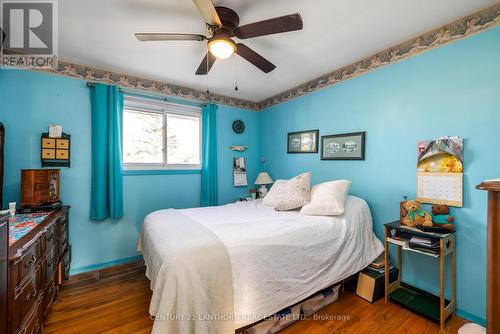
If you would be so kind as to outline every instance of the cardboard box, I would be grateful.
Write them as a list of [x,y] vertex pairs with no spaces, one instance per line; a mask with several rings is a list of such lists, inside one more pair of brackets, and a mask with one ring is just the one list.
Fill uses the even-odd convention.
[[[384,274],[379,273],[368,269],[365,269],[359,273],[356,294],[362,298],[372,303],[383,297],[384,297]],[[398,268],[392,268],[389,272],[389,279],[391,283],[397,280],[398,274]]]

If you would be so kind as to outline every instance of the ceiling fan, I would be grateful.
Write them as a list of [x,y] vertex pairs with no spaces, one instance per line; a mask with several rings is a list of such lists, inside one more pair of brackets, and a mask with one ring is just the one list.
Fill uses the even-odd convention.
[[212,0],[193,0],[199,11],[206,23],[208,32],[213,37],[209,37],[199,34],[165,33],[135,33],[136,38],[141,41],[203,41],[208,40],[208,48],[209,50],[196,71],[196,75],[206,75],[210,70],[216,60],[229,58],[234,52],[267,74],[276,68],[276,66],[243,43],[235,43],[232,38],[245,39],[261,36],[299,30],[303,28],[301,16],[297,13],[265,20],[241,26],[239,26],[239,15],[230,8],[220,6],[214,7]]

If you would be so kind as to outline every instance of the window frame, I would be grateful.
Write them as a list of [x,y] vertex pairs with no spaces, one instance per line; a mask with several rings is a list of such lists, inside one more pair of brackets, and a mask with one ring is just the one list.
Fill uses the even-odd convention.
[[[123,105],[123,114],[127,110],[150,113],[154,113],[161,114],[163,123],[162,131],[163,141],[163,163],[128,163],[122,162],[122,167],[124,171],[144,171],[167,170],[174,171],[179,170],[196,171],[201,170],[202,148],[202,116],[201,107],[169,102],[145,97],[140,97],[125,95]],[[199,150],[200,164],[168,164],[168,151],[167,118],[169,114],[195,117],[199,119]],[[122,161],[124,152],[122,143]]]

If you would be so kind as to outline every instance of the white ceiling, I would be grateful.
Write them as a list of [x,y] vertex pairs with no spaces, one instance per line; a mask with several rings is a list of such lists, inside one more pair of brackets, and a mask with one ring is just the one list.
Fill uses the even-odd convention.
[[[244,43],[278,66],[272,73],[265,74],[237,56],[216,62],[208,76],[208,85],[211,92],[257,102],[356,61],[493,4],[495,0],[329,0],[215,0],[214,4],[232,8],[240,15],[240,25],[297,12],[303,16],[304,30],[244,40]],[[191,0],[61,0],[59,4],[59,57],[67,61],[198,89],[206,90],[207,77],[193,75],[206,51],[206,42],[139,42],[134,36],[134,32],[163,32],[206,33],[205,25]],[[236,60],[238,64],[238,91],[234,91]]]

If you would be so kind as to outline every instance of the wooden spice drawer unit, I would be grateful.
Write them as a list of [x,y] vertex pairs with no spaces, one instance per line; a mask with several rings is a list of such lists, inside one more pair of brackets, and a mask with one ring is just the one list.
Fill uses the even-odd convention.
[[57,296],[59,290],[60,278],[67,279],[69,270],[70,250],[68,232],[69,232],[68,219],[69,207],[65,206],[50,213],[45,219],[26,235],[9,246],[8,291],[8,334],[30,333],[28,334],[41,333],[43,329],[43,320]]

